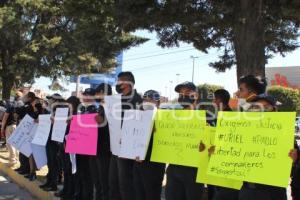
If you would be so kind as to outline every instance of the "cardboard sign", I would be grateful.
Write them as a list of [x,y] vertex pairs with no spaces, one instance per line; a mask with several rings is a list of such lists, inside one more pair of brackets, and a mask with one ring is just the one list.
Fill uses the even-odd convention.
[[200,159],[199,145],[201,140],[204,135],[204,131],[206,124],[206,116],[205,111],[195,110],[158,110],[155,120],[155,126],[154,139],[152,153],[151,157],[151,161],[156,162],[167,163],[186,166],[193,167],[198,167],[201,157]]
[[122,130],[121,145],[119,157],[131,159],[135,159],[144,160],[147,152],[149,143],[152,133],[154,118],[156,110],[141,111],[139,110],[125,110],[124,113],[123,123]]
[[52,131],[51,140],[56,141],[62,143],[63,143],[67,126],[67,122],[69,110],[69,108],[57,108],[55,112],[54,122]]
[[82,115],[73,115],[70,127],[70,131],[67,137],[66,143],[66,147],[65,151],[68,153],[87,155],[95,155],[97,154],[98,132],[98,126],[95,120],[95,118],[97,114],[86,114]]
[[210,158],[208,173],[210,175],[239,180],[282,187],[287,187],[289,182],[292,164],[292,160],[288,155],[294,144],[294,133],[295,113],[275,112],[219,112],[215,143],[216,147],[214,155]]
[[110,145],[111,151],[113,155],[119,155],[120,151],[121,135],[122,112],[121,95],[114,95],[112,96],[105,96],[104,101],[105,99],[105,103],[104,106],[106,118],[108,122],[110,133]]

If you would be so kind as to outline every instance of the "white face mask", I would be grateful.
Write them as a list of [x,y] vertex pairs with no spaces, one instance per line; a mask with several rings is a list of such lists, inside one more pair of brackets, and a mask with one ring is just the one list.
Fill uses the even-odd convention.
[[247,111],[251,106],[251,104],[246,101],[247,100],[243,98],[239,98],[238,101],[238,106],[240,107],[245,111]]
[[152,103],[148,102],[143,102],[142,105],[142,109],[145,110],[152,110],[156,109],[156,105]]

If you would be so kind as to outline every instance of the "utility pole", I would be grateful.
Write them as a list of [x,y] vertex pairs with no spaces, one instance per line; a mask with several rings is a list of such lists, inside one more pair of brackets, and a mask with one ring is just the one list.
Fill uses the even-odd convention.
[[176,75],[177,79],[176,80],[177,84],[179,84],[179,78],[180,74],[178,72]]
[[195,63],[195,59],[199,58],[200,57],[193,56],[189,57],[193,60],[193,64],[192,73],[192,81],[194,84],[194,69]]
[[170,89],[169,87],[170,91],[170,92],[169,96],[171,102],[172,96],[172,90],[173,88],[172,87],[173,81],[169,81],[170,83]]

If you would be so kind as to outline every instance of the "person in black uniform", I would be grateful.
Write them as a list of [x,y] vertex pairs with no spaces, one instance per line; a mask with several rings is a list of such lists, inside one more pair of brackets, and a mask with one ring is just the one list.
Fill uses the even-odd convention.
[[[162,163],[150,162],[151,155],[153,143],[153,134],[152,136],[149,145],[147,153],[144,161],[137,160],[134,164],[134,178],[135,194],[136,200],[161,200],[162,184],[165,172],[166,165]],[[142,110],[153,110],[159,107],[160,101],[160,96],[158,92],[153,90],[149,90],[144,93],[143,98]]]
[[[96,193],[100,193],[98,192],[101,191],[101,186],[98,180],[98,176],[99,176],[96,165],[96,156],[82,155],[76,155],[77,163],[77,167],[79,179],[79,185],[80,183],[79,189],[78,200],[93,200],[94,198],[94,188],[96,191]],[[98,113],[98,109],[99,105],[100,104],[95,101],[95,90],[91,88],[87,88],[83,93],[83,100],[84,106],[81,111],[81,114],[85,114]]]
[[57,187],[58,183],[60,169],[61,167],[61,163],[58,156],[59,154],[60,146],[63,144],[51,140],[52,131],[53,125],[53,119],[55,115],[55,112],[56,108],[62,107],[66,107],[64,98],[59,94],[54,94],[51,96],[46,96],[49,101],[52,109],[51,110],[51,115],[52,123],[51,127],[50,132],[46,146],[46,150],[48,165],[48,170],[47,179],[46,183],[40,186],[43,190],[48,191],[57,191]]
[[104,96],[112,95],[112,89],[109,84],[101,83],[95,90],[96,94],[95,98],[97,103],[99,103],[98,108],[98,115],[96,116],[96,120],[99,125],[98,134],[97,157],[92,160],[96,168],[97,173],[97,181],[99,185],[98,190],[96,190],[96,200],[109,200],[109,167],[111,156],[110,148],[110,144],[109,129],[107,121],[105,117],[104,107],[101,105],[104,101]]
[[[224,89],[219,89],[214,92],[214,98],[213,102],[216,106],[218,111],[232,111],[229,104],[230,99],[230,95],[228,91]],[[239,190],[228,188],[223,187],[219,187],[209,186],[214,188],[214,193],[212,197],[210,197],[211,199],[216,200],[238,200],[239,196]],[[217,123],[218,122],[214,123],[217,124]]]
[[[110,200],[120,200],[118,199],[127,200],[135,200],[135,196],[133,180],[133,166],[135,161],[114,156],[112,156],[110,167],[110,175],[109,179],[110,183]],[[122,102],[122,110],[137,109],[142,102],[142,98],[137,92],[134,88],[135,80],[133,74],[130,72],[121,72],[118,76],[118,81],[116,87],[116,91],[120,94],[122,94],[121,100]],[[122,119],[123,121],[124,112],[122,112]],[[115,175],[118,174],[118,177]]]
[[[25,105],[21,107],[17,108],[16,107],[17,123],[19,123],[27,114],[31,117],[35,119],[39,118],[38,117],[37,113],[34,110],[34,105],[36,98],[35,93],[31,92],[28,92],[24,97],[24,101]],[[19,153],[19,156],[20,168],[16,169],[17,172],[22,175],[26,175],[30,174],[30,167],[29,160],[26,156],[21,153]]]
[[[243,111],[250,112],[275,112],[277,109],[275,100],[271,96],[265,95],[267,85],[266,80],[256,77],[253,75],[249,75],[244,77],[240,78],[239,83],[239,90],[237,93],[238,98],[240,98],[240,105]],[[247,182],[244,182],[242,187],[239,193],[239,200],[287,200],[287,193],[286,188],[279,187],[260,184]],[[289,157],[295,162],[297,159],[297,152],[294,148],[289,153]]]
[[[74,175],[72,172],[72,164],[70,158],[70,154],[68,153],[64,153],[63,170],[64,180],[63,185],[63,189],[57,193],[55,193],[55,196],[65,200],[72,200],[77,198],[78,194],[78,188],[79,182],[78,175],[77,171]],[[69,109],[69,114],[68,125],[66,131],[66,136],[68,135],[70,128],[70,123],[72,115],[77,115],[78,111],[78,108],[80,104],[80,100],[75,96],[70,96],[66,101],[69,105],[70,111]],[[65,152],[66,139],[65,141],[64,139],[63,152]]]
[[[37,168],[33,155],[30,155],[29,160],[30,171],[29,175],[26,175],[25,178],[27,178],[31,181],[33,181],[37,179],[36,172]],[[34,111],[37,118],[41,114],[46,114],[47,112],[42,106],[41,100],[37,98],[36,98],[35,102],[33,104]]]
[[[196,182],[197,168],[182,166],[170,164],[167,169],[167,173],[166,196],[166,200],[201,200],[203,195],[204,185]],[[175,87],[175,91],[179,94],[178,103],[186,110],[192,110],[196,109],[198,101],[198,95],[196,86],[190,82],[185,82],[180,84]]]

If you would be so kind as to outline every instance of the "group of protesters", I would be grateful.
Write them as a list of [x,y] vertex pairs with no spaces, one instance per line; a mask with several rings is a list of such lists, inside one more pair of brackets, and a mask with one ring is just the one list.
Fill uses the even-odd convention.
[[[203,184],[196,182],[197,168],[152,162],[150,160],[153,143],[152,136],[150,142],[145,160],[132,160],[119,157],[111,153],[110,144],[110,129],[106,117],[104,106],[104,97],[114,93],[110,84],[102,83],[96,89],[90,88],[86,89],[80,97],[72,96],[67,99],[58,94],[48,95],[46,100],[38,98],[32,91],[25,95],[18,94],[14,102],[8,102],[4,105],[5,109],[2,119],[1,133],[8,139],[26,114],[35,119],[37,123],[39,114],[50,114],[54,118],[56,109],[62,107],[70,107],[69,115],[90,114],[97,114],[95,120],[98,125],[98,132],[97,155],[71,155],[65,152],[66,142],[61,143],[51,140],[52,125],[46,148],[48,171],[46,182],[39,187],[46,191],[54,191],[56,196],[62,199],[79,200],[161,200],[163,184],[166,176],[165,195],[166,200],[203,200],[206,192],[208,200],[287,200],[287,192],[284,188],[254,183],[244,182],[242,188],[238,190]],[[236,94],[239,99],[239,112],[277,112],[276,100],[266,94],[266,80],[251,75],[240,78],[238,91]],[[120,72],[116,86],[116,92],[121,94],[122,111],[131,109],[150,110],[160,108],[160,93],[154,90],[148,90],[141,96],[135,89],[135,78],[131,72]],[[176,86],[175,90],[178,94],[178,102],[182,109],[189,110],[203,109],[197,87],[191,82],[185,82]],[[11,166],[20,161],[20,167],[15,170],[33,182],[36,178],[37,167],[33,156],[27,157],[18,151],[10,144],[6,143],[9,154],[9,159]],[[294,149],[287,153],[294,163],[291,175],[292,180],[291,184],[293,200],[300,200],[300,176],[298,168],[298,149],[296,143]],[[230,94],[224,89],[220,89],[214,92],[213,106],[215,105],[218,111],[232,111],[229,104]],[[206,124],[216,126],[217,116],[209,116]],[[63,184],[63,189],[58,191],[58,184]],[[69,133],[70,125],[67,125],[66,137]],[[74,172],[73,164],[75,159],[77,168]],[[152,133],[155,134],[155,128]]]

